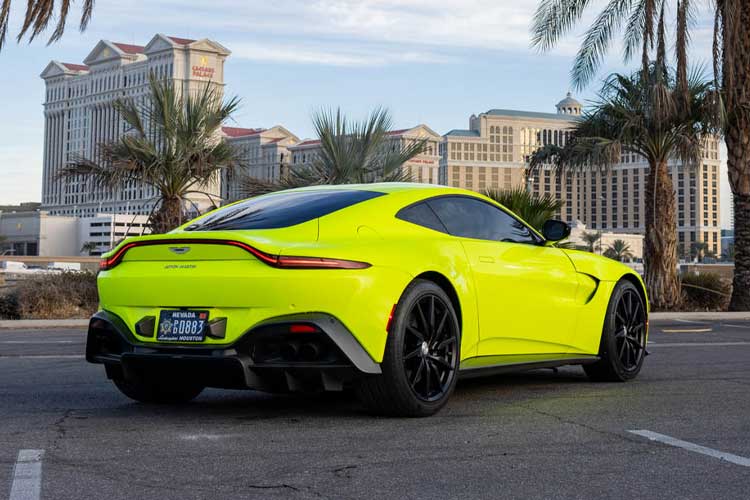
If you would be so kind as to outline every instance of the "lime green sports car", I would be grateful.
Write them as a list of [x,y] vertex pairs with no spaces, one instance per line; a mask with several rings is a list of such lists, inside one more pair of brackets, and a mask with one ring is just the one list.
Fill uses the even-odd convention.
[[458,378],[512,370],[580,364],[593,380],[625,381],[638,375],[646,354],[648,303],[641,278],[624,264],[589,253],[554,246],[570,234],[564,222],[549,220],[540,234],[504,207],[475,192],[435,185],[384,183],[360,185],[320,186],[278,192],[234,203],[199,217],[169,233],[127,239],[103,257],[98,278],[100,309],[89,322],[86,358],[91,362],[104,364],[108,378],[126,395],[141,402],[185,402],[197,396],[205,387],[248,388],[266,391],[310,391],[354,389],[372,411],[393,415],[424,416],[437,412],[451,395]]

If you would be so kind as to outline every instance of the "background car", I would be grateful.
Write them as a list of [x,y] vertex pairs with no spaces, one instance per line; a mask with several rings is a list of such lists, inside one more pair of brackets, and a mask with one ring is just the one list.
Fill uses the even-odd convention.
[[101,309],[90,321],[86,359],[105,365],[108,377],[130,398],[148,402],[183,402],[196,397],[204,387],[249,388],[271,391],[340,390],[351,386],[372,411],[394,415],[421,416],[433,414],[447,402],[458,378],[512,370],[579,364],[593,380],[628,380],[638,375],[646,350],[648,304],[642,280],[625,265],[590,253],[559,248],[553,244],[569,235],[567,224],[548,220],[541,235],[494,201],[473,192],[441,186],[385,183],[379,184],[311,187],[274,193],[228,205],[196,219],[167,234],[129,238],[103,257],[98,281]]

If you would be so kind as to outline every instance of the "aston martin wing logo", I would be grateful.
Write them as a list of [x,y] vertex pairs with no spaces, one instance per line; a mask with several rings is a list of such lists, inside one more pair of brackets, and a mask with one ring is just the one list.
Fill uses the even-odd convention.
[[183,247],[169,247],[169,250],[174,253],[178,255],[182,255],[187,253],[190,251],[190,247],[185,246]]

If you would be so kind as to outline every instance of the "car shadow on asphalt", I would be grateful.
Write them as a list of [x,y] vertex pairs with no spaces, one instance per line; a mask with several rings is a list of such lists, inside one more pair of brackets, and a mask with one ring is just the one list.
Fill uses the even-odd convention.
[[[176,406],[143,404],[132,402],[118,407],[123,416],[135,417],[140,416],[233,419],[243,421],[283,419],[293,422],[303,419],[369,419],[373,417],[358,401],[353,390],[310,394],[269,394],[256,391],[208,389],[192,403]],[[552,394],[560,395],[590,383],[582,371],[572,369],[556,371],[546,369],[460,380],[446,410],[479,399],[506,399],[510,402]]]

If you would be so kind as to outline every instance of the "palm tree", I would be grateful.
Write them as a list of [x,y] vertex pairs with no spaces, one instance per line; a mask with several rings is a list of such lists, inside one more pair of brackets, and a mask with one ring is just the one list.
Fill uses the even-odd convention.
[[596,244],[601,241],[601,232],[584,232],[581,237],[585,241],[587,250],[592,253],[595,253]]
[[690,248],[691,257],[695,259],[699,262],[703,262],[703,260],[710,252],[708,243],[700,241],[695,242],[691,243]]
[[[750,3],[745,0],[717,0],[709,3],[714,18],[713,41],[713,69],[716,87],[720,89],[723,129],[728,151],[727,169],[734,202],[736,241],[736,253],[734,277],[730,310],[750,310],[750,140],[750,103],[747,97],[750,93],[750,37],[746,34],[750,21]],[[666,0],[634,0],[630,1],[610,0],[596,18],[584,36],[572,70],[572,81],[580,89],[592,80],[615,35],[624,27],[625,61],[637,54],[640,46],[642,70],[649,66],[649,50],[654,45],[657,12],[663,13]],[[549,50],[580,21],[591,2],[584,0],[540,0],[532,27],[532,45],[543,51]],[[694,17],[697,2],[686,0],[676,0],[675,47],[678,83],[686,96],[687,80],[687,50],[690,38],[690,19]]]
[[541,232],[544,222],[554,217],[564,204],[563,200],[559,199],[548,193],[541,196],[536,196],[530,193],[524,188],[517,187],[509,189],[486,189],[483,194],[504,206],[516,214],[537,230]]
[[371,113],[367,119],[357,122],[350,122],[338,108],[335,112],[329,110],[319,111],[313,117],[313,124],[320,143],[320,150],[311,163],[290,169],[286,176],[276,183],[270,183],[249,177],[243,181],[243,190],[249,195],[255,195],[282,189],[321,184],[340,184],[407,181],[411,178],[408,173],[402,169],[403,164],[425,151],[426,141],[417,140],[403,145],[397,145],[389,135],[392,125],[392,120],[388,111],[383,108],[378,108]]
[[79,252],[89,255],[98,248],[99,244],[95,242],[90,241],[84,243],[81,248]]
[[611,245],[605,250],[604,254],[605,256],[621,262],[632,259],[634,256],[632,252],[628,243],[620,239],[618,239],[613,241]]
[[215,200],[206,190],[207,184],[215,180],[222,169],[233,170],[240,162],[237,150],[220,137],[220,130],[223,123],[230,118],[240,103],[236,97],[223,102],[214,85],[208,84],[200,91],[185,96],[168,81],[161,81],[152,76],[150,80],[150,100],[142,104],[127,98],[116,101],[115,108],[129,129],[117,141],[99,145],[94,159],[77,157],[61,171],[62,177],[82,176],[98,188],[113,190],[132,184],[150,186],[158,193],[149,221],[152,233],[162,233],[177,227],[184,221],[191,195],[204,195],[215,205]]
[[[33,40],[45,30],[53,18],[57,20],[54,31],[48,40],[48,45],[60,39],[63,35],[72,0],[61,0],[57,9],[55,0],[27,0],[26,5],[26,10],[23,23],[17,38],[19,42],[25,35],[29,34],[29,41]],[[11,0],[4,0],[0,6],[0,51],[3,46],[6,38],[10,16]],[[94,0],[82,0],[82,14],[80,24],[80,30],[85,31],[92,15]]]
[[750,25],[750,2],[743,0],[715,0],[716,7],[714,29],[714,72],[721,89],[725,113],[724,120],[724,133],[727,149],[727,168],[729,180],[733,195],[735,240],[734,272],[732,294],[729,306],[730,310],[750,310],[750,139],[750,67],[750,37],[747,30]]
[[699,164],[703,138],[713,132],[714,115],[712,114],[714,94],[710,83],[703,81],[698,73],[693,73],[688,80],[687,100],[663,62],[664,33],[662,21],[659,30],[660,56],[645,76],[641,71],[628,76],[614,74],[606,81],[592,110],[586,113],[573,129],[573,138],[562,148],[551,145],[540,149],[532,158],[532,168],[551,161],[561,168],[603,168],[618,163],[623,150],[634,152],[646,159],[649,165],[645,194],[645,223],[644,262],[647,288],[653,304],[658,308],[671,308],[679,304],[681,297],[680,283],[677,272],[677,251],[676,200],[668,162],[673,159],[679,159],[689,168]]

